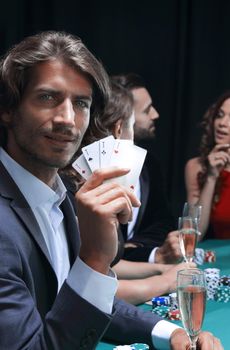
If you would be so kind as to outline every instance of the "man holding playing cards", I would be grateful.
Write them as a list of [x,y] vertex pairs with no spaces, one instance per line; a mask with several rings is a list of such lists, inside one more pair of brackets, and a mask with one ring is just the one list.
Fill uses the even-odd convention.
[[[178,231],[174,231],[175,227],[173,217],[170,211],[163,181],[163,177],[158,160],[148,151],[144,166],[141,173],[137,195],[140,198],[142,205],[140,209],[135,209],[134,220],[127,225],[121,225],[125,242],[126,240],[124,258],[128,260],[139,261],[146,261],[160,263],[174,263],[179,261],[182,257],[179,245],[179,238]],[[160,117],[153,105],[151,97],[142,79],[139,75],[132,73],[114,76],[113,79],[126,88],[132,93],[134,101],[134,112],[135,116],[134,133],[135,143],[139,144],[143,141],[154,139],[155,134],[155,121]]]
[[[57,173],[58,169],[67,165],[77,150],[91,118],[96,118],[107,99],[109,90],[107,76],[102,66],[79,39],[65,33],[51,32],[44,32],[26,39],[11,49],[1,61],[0,68],[0,132],[1,136],[0,161],[0,307],[0,349],[9,350],[61,350],[94,349],[103,335],[119,343],[147,342],[154,349],[187,349],[189,341],[184,331],[172,324],[123,302],[114,299],[117,286],[116,278],[110,269],[110,265],[117,252],[117,228],[119,223],[125,224],[132,218],[132,207],[138,207],[140,203],[133,193],[123,187],[113,183],[104,183],[105,180],[126,174],[130,170],[122,168],[109,168],[96,171],[76,194],[79,226],[65,188]],[[201,350],[222,349],[220,342],[209,333],[202,332],[199,341]]]

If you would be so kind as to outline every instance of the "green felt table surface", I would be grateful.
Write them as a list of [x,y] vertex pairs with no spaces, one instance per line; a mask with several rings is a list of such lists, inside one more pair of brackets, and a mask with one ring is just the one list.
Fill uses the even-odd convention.
[[[230,350],[230,302],[226,303],[208,300],[206,306],[206,311],[203,325],[202,329],[210,331],[215,334],[216,337],[220,338],[221,341],[225,350]],[[202,248],[206,250],[213,250],[216,255],[216,263],[206,263],[200,267],[203,269],[210,268],[220,268],[220,275],[230,275],[230,240],[206,240],[206,241],[199,243],[198,247]],[[115,345],[104,342],[100,342],[96,349],[97,350],[112,350]],[[138,307],[140,307],[146,310],[151,310],[151,305],[142,305]],[[179,321],[174,322],[181,325]]]

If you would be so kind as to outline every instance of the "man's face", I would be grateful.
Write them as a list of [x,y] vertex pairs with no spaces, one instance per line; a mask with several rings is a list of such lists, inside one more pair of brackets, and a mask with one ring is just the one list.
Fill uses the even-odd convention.
[[145,88],[137,88],[132,90],[132,92],[134,99],[135,122],[134,127],[134,133],[136,141],[154,137],[155,133],[155,125],[154,121],[159,118],[159,115],[152,105],[152,100],[148,92]]
[[40,168],[42,172],[46,169],[56,169],[67,165],[78,148],[89,123],[91,101],[92,97],[92,88],[91,84],[83,74],[76,72],[73,68],[58,60],[40,63],[32,69],[29,80],[20,104],[16,111],[11,113],[7,116],[9,124],[7,150],[11,157],[28,170],[36,175]]

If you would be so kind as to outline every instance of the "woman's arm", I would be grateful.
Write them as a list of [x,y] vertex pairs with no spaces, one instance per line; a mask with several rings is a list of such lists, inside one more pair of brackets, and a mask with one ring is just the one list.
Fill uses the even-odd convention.
[[209,224],[212,201],[216,183],[217,178],[209,173],[206,180],[206,181],[201,191],[200,191],[197,178],[197,174],[201,171],[201,166],[199,162],[198,158],[193,158],[188,161],[185,167],[185,182],[187,193],[187,201],[190,203],[198,204],[202,205],[202,214],[200,220],[199,227],[200,233],[201,231],[201,236],[199,236],[199,241],[203,238],[207,230]]

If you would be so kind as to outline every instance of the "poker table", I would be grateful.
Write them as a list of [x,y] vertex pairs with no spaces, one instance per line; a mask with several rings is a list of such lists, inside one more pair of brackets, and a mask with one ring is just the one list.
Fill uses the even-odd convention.
[[[202,329],[210,331],[215,334],[216,337],[220,338],[221,341],[225,350],[230,350],[230,328],[229,324],[230,320],[230,302],[227,303],[208,300],[206,306],[206,311],[203,325]],[[207,240],[200,243],[197,246],[206,250],[211,250],[215,252],[216,256],[216,263],[206,263],[202,265],[201,269],[212,268],[220,268],[220,275],[230,275],[230,240]],[[100,342],[96,348],[96,350],[112,350],[115,345],[103,342]],[[138,306],[143,309],[151,311],[151,306],[146,304]],[[182,324],[178,321],[170,321],[180,325]]]

